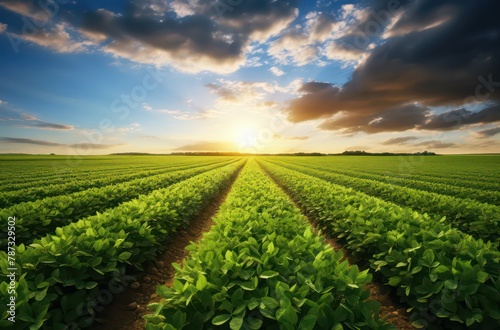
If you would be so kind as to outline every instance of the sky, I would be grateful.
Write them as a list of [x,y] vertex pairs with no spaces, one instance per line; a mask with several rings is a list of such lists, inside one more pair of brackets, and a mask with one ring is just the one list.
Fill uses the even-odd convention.
[[351,150],[382,152],[491,153],[500,152],[500,79],[500,2],[491,0],[369,0],[362,1],[234,0],[153,0],[103,1],[39,0],[0,0],[0,153],[104,154],[126,152],[166,153],[200,151],[231,151],[265,153],[319,152],[336,153]]

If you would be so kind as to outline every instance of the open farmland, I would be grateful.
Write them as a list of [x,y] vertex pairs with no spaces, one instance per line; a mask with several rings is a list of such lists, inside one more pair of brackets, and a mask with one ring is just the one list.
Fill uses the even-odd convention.
[[[500,156],[494,155],[468,156],[117,156],[68,157],[56,156],[0,156],[0,213],[2,218],[0,264],[3,274],[17,273],[13,288],[8,277],[0,283],[0,327],[7,329],[288,329],[500,329]],[[11,287],[15,292],[15,322],[8,321],[10,315]]]

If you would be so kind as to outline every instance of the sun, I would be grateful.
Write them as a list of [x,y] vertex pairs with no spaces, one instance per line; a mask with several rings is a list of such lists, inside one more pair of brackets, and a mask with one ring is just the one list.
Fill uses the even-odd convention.
[[242,125],[235,130],[235,142],[240,149],[254,149],[258,144],[258,133],[256,127],[249,125]]

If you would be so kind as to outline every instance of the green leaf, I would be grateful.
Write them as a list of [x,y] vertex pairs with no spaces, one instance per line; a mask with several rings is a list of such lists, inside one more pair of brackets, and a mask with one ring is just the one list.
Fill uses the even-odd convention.
[[276,319],[279,321],[286,322],[290,323],[294,325],[298,323],[298,317],[297,313],[291,304],[288,304],[285,308],[281,308],[277,310],[276,315]]
[[477,274],[477,278],[480,283],[484,283],[489,278],[489,274],[485,272],[481,271],[480,270]]
[[227,322],[231,317],[231,315],[229,314],[222,314],[215,316],[212,320],[212,324],[215,325],[221,325]]
[[394,286],[396,286],[401,282],[401,278],[396,276],[389,278],[389,285]]
[[257,330],[261,328],[263,323],[263,320],[256,318],[251,317],[245,321],[247,322],[249,328]]
[[446,280],[444,283],[444,287],[448,289],[453,290],[457,289],[458,285],[458,282],[453,280]]
[[271,255],[275,249],[274,243],[272,242],[270,242],[268,246],[267,250]]
[[131,257],[132,254],[133,253],[125,251],[127,252],[123,252],[118,256],[118,260],[122,261],[126,261],[127,260]]
[[182,329],[185,324],[186,320],[186,314],[179,310],[177,311],[176,311],[172,317],[172,325],[173,325],[175,329]]
[[196,283],[196,288],[201,291],[202,290],[207,286],[207,281],[206,277],[202,274],[200,274]]
[[307,316],[303,317],[299,324],[298,329],[301,330],[313,330],[316,324],[316,321],[317,317],[313,315],[305,315]]
[[427,327],[426,326],[426,325],[423,321],[419,320],[412,322],[411,325],[414,326],[414,327],[419,329]]
[[230,322],[230,329],[235,330],[240,330],[243,325],[243,322],[245,313],[244,312],[237,315],[233,315],[233,316]]
[[275,271],[267,270],[269,271],[265,271],[258,277],[265,279],[271,278],[275,277],[279,275],[279,273]]

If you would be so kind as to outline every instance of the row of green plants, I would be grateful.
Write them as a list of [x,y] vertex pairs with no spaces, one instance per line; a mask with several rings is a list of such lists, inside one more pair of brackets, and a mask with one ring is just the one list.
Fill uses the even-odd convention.
[[[448,186],[463,187],[479,190],[488,191],[495,191],[500,188],[499,184],[493,182],[487,177],[483,175],[479,175],[476,177],[470,178],[466,178],[461,175],[455,176],[450,176],[442,173],[438,174],[416,173],[397,172],[391,173],[387,171],[377,170],[379,171],[362,169],[355,169],[361,173],[367,173],[369,174],[374,173],[385,176],[390,180],[395,177],[406,177],[409,179],[423,182],[440,183]],[[494,177],[492,181],[497,181]]]
[[[27,171],[14,167],[9,168],[9,164],[3,164],[5,170],[0,177],[0,191],[23,189],[30,186],[34,186],[48,182],[52,184],[61,183],[77,180],[85,180],[88,178],[138,171],[157,170],[157,169],[196,164],[202,165],[222,161],[227,161],[231,159],[230,157],[200,157],[196,158],[188,157],[182,157],[157,158],[153,156],[150,162],[135,164],[124,164],[122,159],[120,163],[102,164],[99,162],[90,160],[88,164],[79,164],[75,167],[64,167],[62,172],[57,168],[32,167]],[[15,177],[11,177],[10,173],[14,173]],[[129,157],[126,161],[130,161]]]
[[439,329],[445,328],[500,329],[500,255],[495,244],[476,239],[443,222],[436,221],[428,216],[364,194],[351,189],[332,184],[321,179],[282,167],[265,161],[262,165],[274,179],[286,188],[307,214],[314,218],[327,233],[342,240],[346,248],[361,260],[370,258],[370,267],[381,274],[388,285],[395,287],[402,300],[411,306],[413,325],[420,328]]
[[349,266],[347,261],[342,260],[342,253],[334,251],[320,236],[313,234],[311,226],[286,194],[265,175],[254,160],[250,160],[238,179],[214,220],[215,224],[199,243],[192,243],[187,249],[191,252],[181,266],[174,264],[176,274],[172,287],[160,286],[156,290],[163,300],[149,306],[151,314],[145,316],[147,330],[202,329],[216,328],[237,330],[246,329],[395,329],[378,318],[379,303],[368,300],[369,292],[363,287],[371,281],[371,275],[366,271],[359,271],[357,266]]
[[[112,281],[119,284],[123,282],[121,275],[128,269],[143,269],[144,262],[153,260],[169,240],[176,239],[173,235],[179,227],[187,225],[231,180],[244,161],[240,161],[193,177],[164,189],[160,189],[123,204],[104,213],[89,217],[56,229],[55,233],[36,240],[29,246],[19,245],[16,257],[17,267],[21,275],[16,285],[17,304],[15,329],[71,329],[88,327],[95,319],[96,310],[100,310],[103,292]],[[7,285],[5,281],[0,284],[0,327],[13,326],[7,319],[7,303],[9,298],[5,289]],[[6,252],[0,252],[0,270],[6,274],[8,266]]]
[[433,216],[438,220],[446,216],[446,221],[456,226],[461,230],[474,236],[485,240],[498,241],[500,237],[500,207],[494,205],[482,203],[469,199],[454,198],[450,196],[384,183],[378,181],[358,178],[353,177],[336,173],[332,173],[323,169],[316,169],[315,165],[304,166],[281,162],[276,163],[285,167],[320,178],[339,185],[349,187],[361,192],[378,197],[405,207],[410,207],[420,213],[427,213]]
[[[92,188],[71,194],[45,198],[37,201],[17,204],[9,208],[0,210],[0,218],[6,219],[10,216],[16,216],[16,240],[26,245],[30,244],[36,239],[54,231],[57,227],[61,227],[78,220],[115,207],[120,204],[158,189],[163,188],[198,174],[226,165],[228,162],[178,170],[178,166],[167,173],[154,175],[114,185],[108,185],[101,188]],[[9,226],[3,226],[0,230],[7,236]],[[3,239],[0,243],[0,248],[4,249],[8,242]]]
[[[28,172],[26,168],[18,168],[17,163],[11,164],[3,163],[5,171],[2,174],[0,178],[0,183],[17,184],[23,184],[27,182],[34,182],[42,180],[51,180],[61,178],[70,178],[92,174],[105,174],[117,171],[129,171],[132,169],[151,169],[158,168],[163,165],[158,163],[134,166],[119,164],[114,164],[103,166],[97,162],[85,165],[79,163],[77,167],[73,167],[67,166],[65,172],[57,171],[60,167],[43,166],[38,162],[34,161]],[[23,175],[19,175],[22,170]]]
[[[314,164],[312,168],[316,169],[326,171],[341,175],[345,175],[358,178],[378,181],[379,182],[411,188],[460,198],[475,200],[482,203],[489,203],[497,206],[500,202],[500,192],[496,190],[492,191],[470,188],[470,186],[455,186],[445,183],[440,183],[433,180],[432,182],[419,180],[398,176],[389,177],[386,175],[373,172],[360,172],[359,170],[347,169],[338,169],[334,167]],[[308,164],[300,164],[306,166],[311,166]]]
[[84,190],[95,187],[100,187],[129,181],[140,178],[144,178],[153,175],[164,173],[173,169],[185,169],[200,166],[196,163],[183,165],[167,168],[160,168],[155,170],[131,171],[124,173],[116,174],[112,174],[108,176],[97,176],[83,180],[77,178],[61,184],[50,184],[41,185],[25,189],[4,192],[0,192],[0,208],[5,208],[19,203],[33,201],[48,197],[71,193]]
[[484,190],[498,190],[499,186],[498,182],[500,178],[498,174],[491,168],[494,168],[494,158],[490,157],[491,161],[485,161],[485,158],[480,156],[474,157],[449,156],[433,158],[421,157],[405,157],[362,157],[358,158],[354,157],[347,157],[343,159],[336,157],[309,158],[307,157],[280,157],[281,159],[308,164],[311,163],[341,170],[345,169],[350,170],[354,170],[360,173],[374,173],[381,174],[393,177],[404,177],[421,181],[436,182]]
[[[102,170],[90,170],[86,172],[76,174],[76,173],[61,175],[57,175],[56,173],[46,176],[40,175],[33,178],[20,178],[16,181],[12,180],[8,180],[8,183],[2,183],[0,186],[0,191],[10,191],[19,190],[42,185],[46,185],[48,181],[52,185],[66,183],[73,181],[83,181],[88,179],[92,179],[96,177],[112,176],[118,174],[129,173],[132,171],[152,171],[166,168],[170,166],[178,166],[184,164],[170,164],[172,165],[152,166],[133,168],[126,168]],[[33,174],[37,174],[36,169]]]

